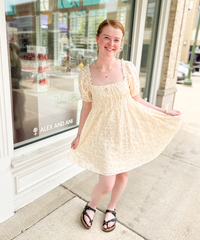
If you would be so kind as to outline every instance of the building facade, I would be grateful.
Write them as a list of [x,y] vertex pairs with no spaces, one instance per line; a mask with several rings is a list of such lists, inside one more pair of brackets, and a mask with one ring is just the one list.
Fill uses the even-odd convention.
[[0,19],[1,32],[0,37],[0,149],[0,222],[4,221],[11,216],[20,208],[49,191],[63,182],[84,170],[67,161],[67,157],[71,143],[76,135],[78,129],[81,106],[81,101],[78,89],[78,73],[83,67],[96,59],[97,49],[95,38],[97,28],[100,22],[106,18],[118,19],[125,26],[125,35],[121,50],[117,57],[132,61],[137,69],[141,85],[141,95],[144,99],[165,109],[172,109],[176,91],[176,74],[182,46],[183,34],[190,0],[105,0],[53,1],[47,0],[27,1],[12,1],[4,0],[2,4]]
[[[187,16],[185,29],[184,36],[183,44],[180,61],[183,62],[188,63],[190,58],[190,56],[194,42],[197,27],[197,23],[199,18],[200,4],[199,0],[193,0],[195,1],[190,1],[189,8]],[[200,43],[200,33],[198,33],[198,35],[196,45],[198,49],[197,48],[196,55],[194,61],[199,61]],[[198,60],[197,58],[198,56]]]

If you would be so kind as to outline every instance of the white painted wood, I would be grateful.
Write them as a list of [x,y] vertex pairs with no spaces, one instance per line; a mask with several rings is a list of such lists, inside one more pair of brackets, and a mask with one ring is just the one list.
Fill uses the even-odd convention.
[[25,168],[25,163],[13,171],[13,176],[15,176],[16,182],[16,193],[18,193],[39,183],[45,179],[47,179],[52,176],[73,164],[69,162],[68,163],[67,158],[70,148],[71,140],[69,144],[62,145],[61,147],[55,147],[48,151],[48,156],[47,158],[47,154],[42,154],[39,156],[35,156],[37,157],[31,161],[33,161],[32,165],[30,161],[27,163]]
[[14,210],[16,211],[31,202],[43,195],[59,185],[64,182],[81,172],[85,170],[84,169],[72,164],[67,168],[64,169],[56,174],[55,174],[39,183],[35,185],[31,188],[27,189],[20,193],[15,195],[14,202]]
[[151,86],[150,93],[149,102],[153,104],[154,105],[156,104],[157,94],[158,89],[159,89],[161,74],[162,67],[164,54],[165,45],[167,32],[169,17],[170,14],[171,0],[167,0],[169,1],[162,1],[161,6],[159,24],[157,38],[157,42],[156,47],[155,56],[153,69]]
[[133,62],[136,67],[138,74],[140,71],[141,60],[142,54],[142,49],[143,45],[144,33],[145,25],[146,15],[148,0],[136,0],[135,5],[134,19],[133,28],[132,40],[131,47],[131,52],[130,61]]
[[58,142],[53,148],[53,145],[47,146],[44,150],[45,153],[39,152],[33,156],[31,160],[19,162],[14,164],[13,173],[13,183],[16,187],[13,192],[14,196],[14,209],[15,211],[37,198],[56,187],[56,186],[74,176],[84,170],[84,169],[70,163],[67,159],[68,154],[70,149],[71,142],[74,137],[70,137],[64,142]]
[[22,174],[16,177],[16,192],[18,193],[39,183],[51,176],[59,172],[65,167],[67,168],[68,167],[73,164],[70,164],[72,163],[66,161],[66,158],[62,158],[57,161],[54,160],[56,159],[52,159],[48,164],[42,164],[39,166],[35,168],[30,171],[25,172]]
[[21,155],[21,154],[14,158],[12,162],[13,169],[12,173],[13,177],[13,185],[16,186],[13,192],[14,196],[14,209],[15,211],[20,208],[39,197],[73,176],[84,170],[84,169],[77,166],[67,161],[67,157],[69,152],[72,140],[74,139],[78,129],[74,129],[62,135],[61,133],[62,137],[55,135],[56,139],[52,139],[48,141],[48,144],[44,141],[42,145],[38,143],[33,147],[27,146],[29,151],[22,150],[26,154]]
[[11,171],[10,163],[10,159],[13,153],[12,130],[11,104],[10,91],[10,81],[8,63],[8,59],[7,48],[8,48],[6,36],[6,28],[4,6],[4,1],[1,1],[0,16],[0,27],[1,31],[0,38],[0,222],[4,221],[8,218],[13,215],[14,208],[13,203],[13,195],[12,188],[13,190]]

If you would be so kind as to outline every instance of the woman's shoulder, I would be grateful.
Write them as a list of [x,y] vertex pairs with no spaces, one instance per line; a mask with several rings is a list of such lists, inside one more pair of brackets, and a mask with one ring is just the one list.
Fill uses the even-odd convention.
[[125,67],[126,71],[131,72],[135,72],[136,71],[136,67],[135,66],[132,62],[127,60],[123,60],[124,62]]
[[124,62],[126,66],[131,67],[135,67],[135,66],[131,61],[127,60],[123,60],[123,62]]
[[79,74],[79,78],[84,78],[89,75],[89,68],[88,70],[89,66],[90,65],[88,65],[84,66],[80,71]]
[[86,65],[81,69],[79,73],[85,72],[88,71],[89,65],[88,63],[87,65]]

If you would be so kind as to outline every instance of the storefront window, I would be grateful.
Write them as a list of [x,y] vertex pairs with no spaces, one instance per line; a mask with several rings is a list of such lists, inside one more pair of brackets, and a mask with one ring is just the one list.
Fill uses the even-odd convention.
[[[98,25],[106,18],[112,18],[117,19],[124,25],[126,32],[131,33],[132,28],[133,10],[134,1],[128,0],[66,0],[39,0],[35,1],[27,0],[5,0],[7,29],[10,59],[11,80],[12,86],[14,143],[16,148],[53,135],[65,131],[69,130],[78,126],[82,102],[79,94],[78,85],[78,73],[85,65],[89,64],[95,60],[97,56],[97,47],[95,38]],[[129,60],[131,36],[126,34],[121,50],[117,57]]]
[[140,76],[141,88],[141,97],[148,101],[151,83],[151,79],[153,67],[154,56],[156,44],[157,34],[159,19],[161,0],[148,0],[146,19],[145,23],[144,36],[142,54],[141,64],[139,78]]

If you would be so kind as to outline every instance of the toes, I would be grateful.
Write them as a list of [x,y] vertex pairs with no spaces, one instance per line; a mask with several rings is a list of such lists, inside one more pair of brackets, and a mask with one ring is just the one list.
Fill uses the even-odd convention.
[[90,227],[90,225],[91,225],[87,216],[84,216],[84,219],[88,226]]

